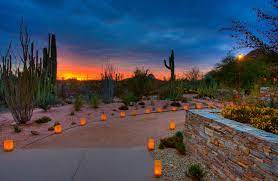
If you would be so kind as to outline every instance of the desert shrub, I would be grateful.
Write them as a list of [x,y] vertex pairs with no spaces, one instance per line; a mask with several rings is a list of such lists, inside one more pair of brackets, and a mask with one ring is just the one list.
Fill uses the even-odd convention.
[[74,102],[74,107],[75,111],[80,111],[83,106],[83,100],[81,96],[79,96],[81,95],[77,96]]
[[128,89],[129,91],[133,92],[136,97],[140,97],[144,95],[148,95],[152,92],[153,88],[153,84],[155,79],[153,74],[150,73],[149,69],[140,68],[136,68],[136,69],[132,78],[129,79],[127,83]]
[[181,107],[181,104],[178,102],[175,101],[170,104],[170,105],[174,107]]
[[185,146],[183,142],[183,136],[182,132],[178,131],[174,136],[162,139],[160,141],[159,149],[164,149],[165,147],[168,148],[174,148],[181,154],[185,154],[186,151]]
[[175,148],[176,146],[176,142],[179,142],[180,139],[176,138],[178,137],[173,136],[171,137],[165,138],[160,140],[161,143],[167,148]]
[[118,108],[120,110],[128,110],[129,109],[127,105],[123,105]]
[[160,88],[158,94],[160,99],[169,99],[173,101],[176,101],[181,99],[184,92],[184,90],[183,83],[180,81],[173,81],[166,84]]
[[175,146],[176,149],[180,154],[184,155],[186,153],[186,149],[184,143],[182,142],[177,142]]
[[161,141],[159,144],[159,149],[165,149],[165,147],[163,143]]
[[197,180],[201,180],[205,177],[206,173],[203,169],[199,164],[193,164],[189,165],[189,166],[187,170],[187,175],[192,178]]
[[43,117],[36,120],[35,121],[36,123],[41,124],[46,123],[51,121],[52,119],[46,116],[43,116]]
[[91,97],[90,100],[90,106],[93,108],[98,108],[100,103],[100,100],[98,96],[96,95],[95,95]]
[[216,92],[216,98],[220,100],[227,101],[232,101],[234,98],[236,93],[232,91],[234,90],[231,89],[217,89]]
[[175,136],[178,138],[181,138],[179,139],[183,140],[183,133],[181,131],[177,131],[179,132],[176,132]]
[[266,130],[264,131],[270,132],[276,134],[278,134],[278,115],[271,116],[267,115],[259,117],[256,117],[251,119],[250,121],[251,125],[259,129]]
[[121,97],[121,98],[124,104],[127,105],[131,105],[131,103],[134,103],[138,101],[138,96],[137,98],[133,92],[128,92]]
[[19,133],[23,130],[17,125],[14,125],[13,128],[15,133]]
[[189,102],[188,98],[184,97],[181,97],[180,101],[183,103],[188,103]]
[[268,132],[273,132],[271,133],[277,134],[278,130],[278,111],[277,109],[269,108],[259,108],[261,107],[242,105],[244,106],[227,106],[223,109],[221,113],[223,117],[244,123],[248,123],[257,128],[264,130]]
[[215,98],[216,96],[216,89],[217,91],[216,87],[200,87],[197,89],[198,95],[197,97],[200,98],[208,97],[211,98]]

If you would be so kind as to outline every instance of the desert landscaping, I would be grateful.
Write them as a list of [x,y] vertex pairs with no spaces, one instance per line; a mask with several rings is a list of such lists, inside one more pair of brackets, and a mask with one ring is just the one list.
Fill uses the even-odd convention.
[[262,180],[271,181],[278,180],[278,65],[277,14],[278,2],[274,0],[266,2],[254,1],[250,2],[237,0],[231,1],[179,1],[175,2],[161,1],[109,1],[21,1],[0,1],[1,14],[3,21],[0,26],[0,70],[0,181],[86,181],[90,180],[105,181],[150,181],[163,180],[170,181],[199,180],[211,181],[224,180],[233,181],[250,180],[255,181]]

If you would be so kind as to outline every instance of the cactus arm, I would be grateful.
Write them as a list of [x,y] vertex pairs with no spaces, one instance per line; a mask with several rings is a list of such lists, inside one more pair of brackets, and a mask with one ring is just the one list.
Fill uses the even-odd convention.
[[170,66],[168,66],[165,59],[164,60],[164,64],[167,69],[171,69]]

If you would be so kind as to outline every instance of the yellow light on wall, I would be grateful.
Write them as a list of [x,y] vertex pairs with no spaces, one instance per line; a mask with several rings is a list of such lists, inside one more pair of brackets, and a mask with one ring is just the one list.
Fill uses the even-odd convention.
[[54,126],[54,130],[55,134],[59,134],[62,133],[62,125],[60,124],[58,124]]
[[85,118],[81,118],[79,124],[80,122],[80,126],[82,126],[86,125],[86,119]]
[[162,112],[162,108],[157,108],[157,112],[160,113]]
[[156,177],[160,177],[162,174],[162,164],[161,160],[155,160],[154,163],[154,176]]
[[122,111],[121,113],[120,111],[120,117],[123,118],[126,116],[126,113]]
[[136,116],[137,114],[137,113],[134,109],[131,113],[131,116]]
[[170,130],[174,130],[176,127],[174,120],[170,120],[169,127]]
[[10,139],[6,139],[8,140],[4,140],[3,143],[3,147],[4,151],[9,152],[14,150],[14,141]]
[[101,116],[101,121],[106,121],[107,119],[107,115],[104,113],[102,113]]
[[152,113],[151,108],[147,108],[145,112],[147,114],[151,113],[151,111]]
[[190,105],[189,104],[185,104],[183,108],[184,108],[185,111],[188,111],[190,109]]
[[196,103],[195,105],[196,109],[202,109],[203,108],[203,104],[201,103]]
[[173,112],[177,111],[177,107],[172,107],[172,111],[175,111]]
[[154,150],[155,144],[155,142],[153,138],[150,138],[149,137],[147,146],[149,151],[150,151]]

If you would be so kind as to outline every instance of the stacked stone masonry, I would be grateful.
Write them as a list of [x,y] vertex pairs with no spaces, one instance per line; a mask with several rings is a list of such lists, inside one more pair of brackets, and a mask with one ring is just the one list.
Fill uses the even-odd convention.
[[200,161],[208,166],[220,180],[278,180],[278,136],[249,126],[244,124],[223,118],[222,116],[211,110],[204,109],[202,110],[191,110],[187,112],[185,120],[185,142],[188,151],[189,151]]

